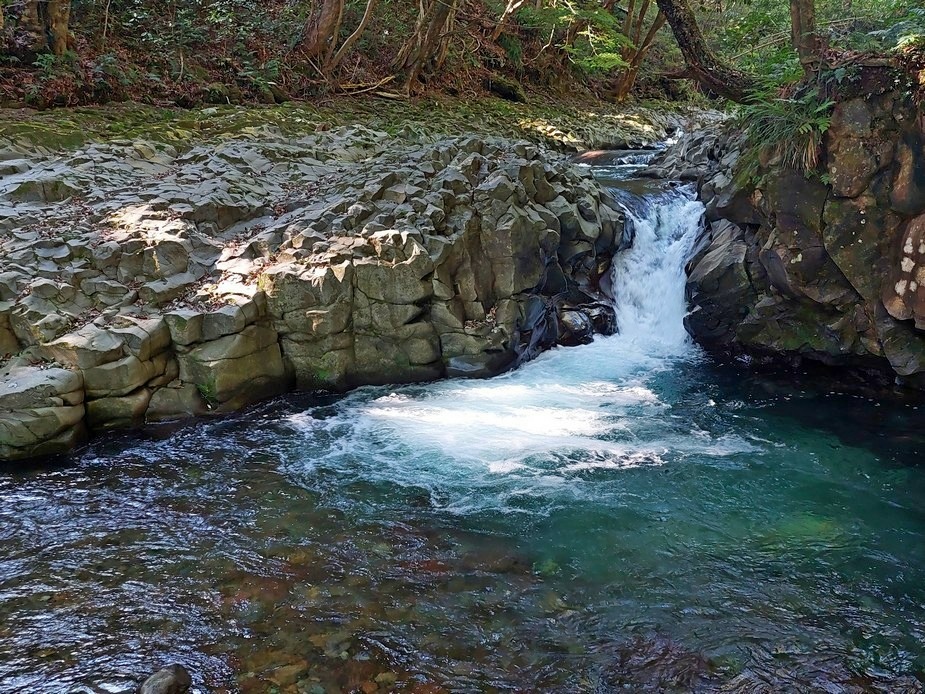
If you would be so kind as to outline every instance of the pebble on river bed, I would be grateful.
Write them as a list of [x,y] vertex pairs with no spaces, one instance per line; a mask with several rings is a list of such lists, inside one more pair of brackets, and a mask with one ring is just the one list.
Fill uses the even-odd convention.
[[190,674],[182,665],[173,664],[152,674],[142,685],[140,689],[140,694],[184,694],[189,691],[192,685],[192,680]]

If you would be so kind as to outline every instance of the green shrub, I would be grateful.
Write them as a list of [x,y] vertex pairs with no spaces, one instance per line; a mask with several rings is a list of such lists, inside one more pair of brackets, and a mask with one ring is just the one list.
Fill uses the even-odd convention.
[[505,34],[502,34],[499,38],[498,43],[504,51],[513,65],[519,68],[523,63],[523,45],[518,37]]
[[621,49],[630,42],[619,30],[619,23],[615,16],[596,3],[559,3],[539,9],[528,7],[522,8],[517,14],[518,23],[523,27],[534,30],[544,35],[549,34],[559,37],[558,48],[566,53],[574,65],[581,71],[587,73],[605,73],[616,68],[627,66],[621,55]]
[[740,160],[743,173],[753,179],[760,170],[762,161],[778,161],[782,166],[803,172],[806,176],[813,176],[817,170],[823,137],[830,125],[834,102],[823,98],[816,89],[798,98],[771,97],[767,92],[756,93],[749,104],[741,107],[736,117],[747,135],[747,147]]

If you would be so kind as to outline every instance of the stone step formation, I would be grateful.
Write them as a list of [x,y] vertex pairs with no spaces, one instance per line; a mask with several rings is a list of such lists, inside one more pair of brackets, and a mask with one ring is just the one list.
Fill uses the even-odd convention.
[[143,141],[94,144],[66,155],[8,143],[0,158],[0,459],[18,459],[67,452],[95,431],[153,421],[235,410],[256,400],[292,390],[343,390],[361,385],[423,381],[449,376],[484,376],[498,373],[552,345],[589,341],[592,332],[612,332],[614,323],[606,279],[614,252],[626,245],[622,208],[589,174],[573,166],[567,157],[531,143],[480,137],[395,137],[360,125],[299,137],[262,133],[180,151],[169,145]]

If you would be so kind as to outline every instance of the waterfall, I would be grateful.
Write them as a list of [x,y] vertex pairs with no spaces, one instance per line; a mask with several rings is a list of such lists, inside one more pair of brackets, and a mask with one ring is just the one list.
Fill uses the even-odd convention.
[[613,265],[613,284],[619,333],[614,342],[624,346],[631,344],[634,351],[645,351],[664,356],[683,353],[690,347],[690,341],[682,324],[686,311],[684,266],[700,229],[703,207],[691,187],[663,189],[647,195],[632,194],[620,189],[612,190],[623,206],[634,229],[634,241],[632,247],[616,256]]
[[[302,432],[305,445],[294,468],[310,486],[332,473],[430,491],[434,503],[457,513],[488,509],[510,511],[526,498],[554,504],[552,491],[580,471],[623,468],[665,462],[664,455],[698,451],[718,455],[740,451],[744,442],[722,442],[691,436],[691,431],[660,419],[669,408],[649,379],[698,354],[684,331],[684,266],[700,227],[703,208],[688,188],[636,183],[613,189],[636,233],[632,247],[618,254],[613,263],[613,287],[619,332],[585,346],[552,349],[516,370],[488,380],[454,380],[389,388],[363,388],[326,407],[314,408],[290,418],[289,424]],[[573,499],[577,488],[566,484]]]

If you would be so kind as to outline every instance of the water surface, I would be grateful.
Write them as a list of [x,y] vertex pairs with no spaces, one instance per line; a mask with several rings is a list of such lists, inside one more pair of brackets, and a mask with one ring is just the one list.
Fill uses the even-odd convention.
[[200,692],[479,691],[921,692],[925,672],[925,432],[915,403],[884,402],[758,377],[745,364],[718,366],[691,344],[683,330],[683,265],[698,227],[701,208],[683,188],[648,194],[647,200],[626,194],[637,243],[615,263],[614,283],[620,333],[587,346],[554,350],[516,371],[491,380],[361,389],[344,397],[281,399],[222,420],[156,428],[97,442],[70,463],[0,474],[0,692],[130,692],[143,674],[172,661],[187,664]]

